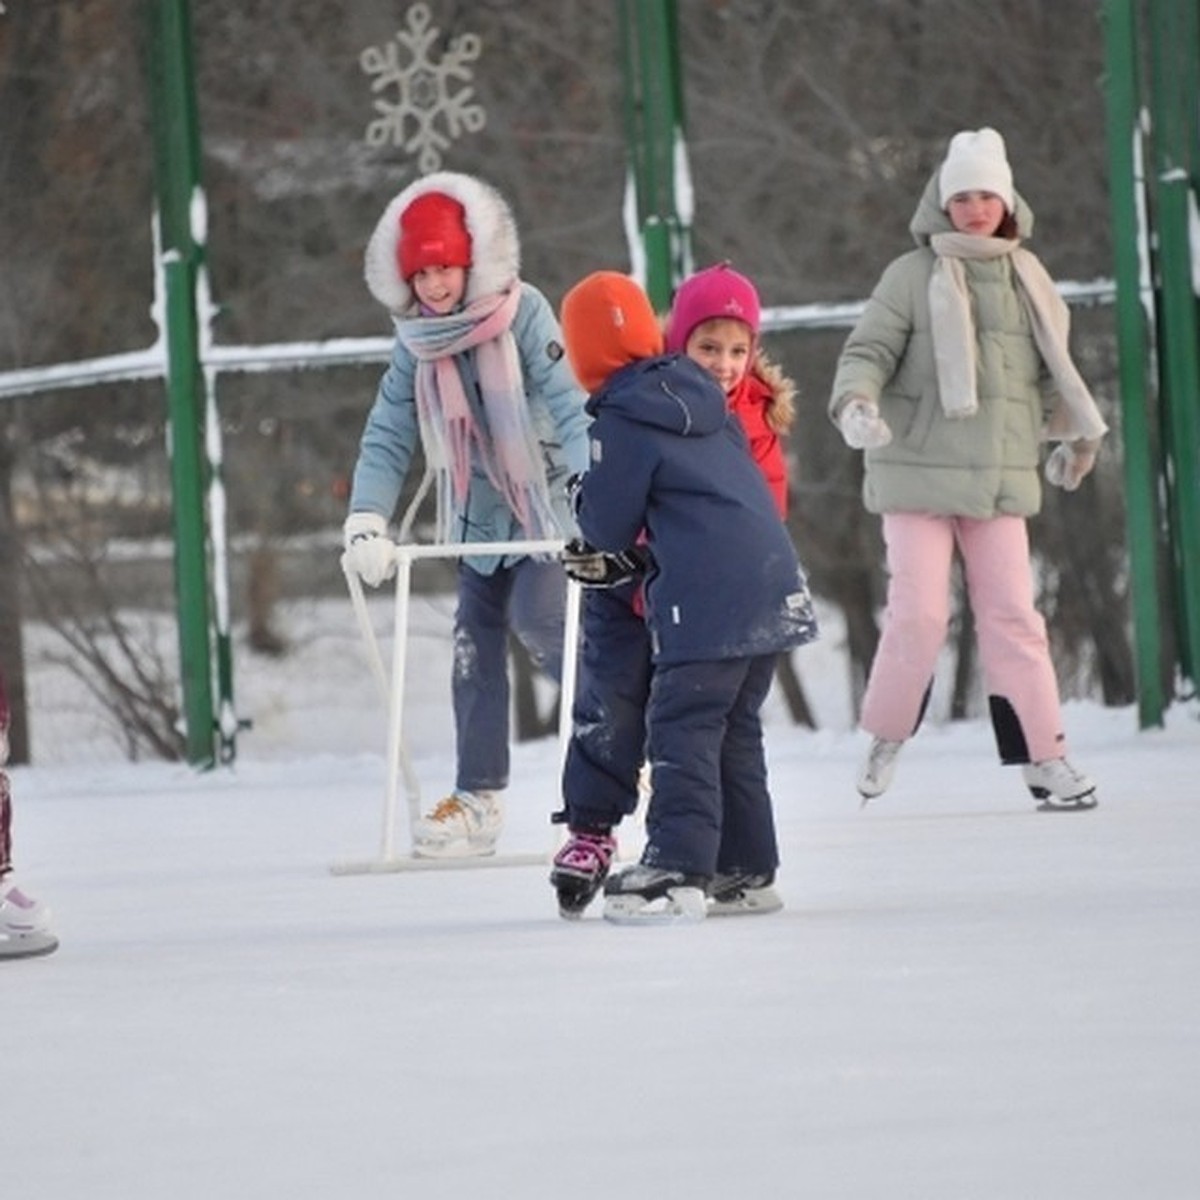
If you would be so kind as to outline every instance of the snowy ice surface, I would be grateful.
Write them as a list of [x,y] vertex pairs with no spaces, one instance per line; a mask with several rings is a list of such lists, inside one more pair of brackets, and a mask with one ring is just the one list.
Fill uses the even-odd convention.
[[[906,749],[893,790],[862,810],[852,783],[866,737],[849,729],[835,645],[796,658],[827,730],[797,731],[772,699],[767,737],[783,857],[780,915],[647,930],[559,920],[543,866],[335,877],[331,862],[378,852],[384,773],[384,720],[352,626],[314,608],[313,635],[284,663],[239,659],[239,704],[255,721],[233,768],[198,774],[181,765],[122,763],[53,673],[34,674],[35,766],[13,770],[19,876],[53,907],[63,946],[49,958],[0,964],[0,1177],[11,1200],[262,1200],[654,1197],[849,1200],[1190,1200],[1200,1195],[1200,798],[1200,721],[1193,705],[1174,707],[1165,729],[1139,733],[1134,711],[1071,703],[1065,715],[1074,758],[1100,781],[1101,807],[1084,814],[1038,814],[1014,770],[999,768],[983,722],[931,725]],[[452,752],[440,641],[418,622],[409,729],[415,763],[428,797],[450,784]],[[504,851],[549,849],[558,751],[552,739],[516,747]],[[622,844],[626,858],[638,852],[636,826]]]

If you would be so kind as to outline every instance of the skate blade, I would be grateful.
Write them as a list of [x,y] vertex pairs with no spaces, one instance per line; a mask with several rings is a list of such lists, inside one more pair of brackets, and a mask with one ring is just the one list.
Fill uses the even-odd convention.
[[708,917],[744,916],[765,915],[780,911],[784,907],[782,899],[772,886],[753,890],[733,900],[727,901],[709,900]]
[[691,887],[676,887],[668,890],[666,894],[649,901],[636,893],[606,896],[603,918],[611,923],[626,925],[661,925],[694,923],[704,920],[707,915],[707,901],[703,889]]
[[1092,810],[1098,806],[1098,799],[1094,792],[1066,801],[1061,800],[1049,795],[1039,796],[1034,792],[1035,797],[1039,802],[1035,809],[1040,812],[1075,812]]
[[576,920],[582,917],[583,913],[598,893],[599,888],[590,888],[585,891],[576,890],[569,887],[556,886],[556,892],[560,916],[568,920]]
[[39,932],[0,937],[0,960],[29,958],[47,955],[55,951],[59,945],[58,938],[51,934]]
[[549,878],[558,900],[560,916],[569,920],[578,919],[600,892],[607,877],[607,871],[598,877],[578,875],[556,865]]

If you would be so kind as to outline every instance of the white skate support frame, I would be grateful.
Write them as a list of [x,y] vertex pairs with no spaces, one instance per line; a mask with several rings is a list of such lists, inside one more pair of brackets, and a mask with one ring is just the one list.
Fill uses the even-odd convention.
[[[386,774],[380,853],[375,859],[334,861],[329,870],[336,875],[374,874],[416,870],[461,869],[547,864],[551,859],[559,841],[556,833],[545,851],[443,859],[417,857],[412,851],[412,827],[421,814],[420,788],[404,739],[404,703],[412,565],[415,560],[454,558],[482,554],[526,554],[557,555],[565,544],[559,539],[483,543],[395,544],[396,573],[393,653],[389,680],[367,608],[361,580],[342,555],[342,567],[371,668],[388,711]],[[559,739],[560,765],[565,754],[571,730],[571,708],[575,692],[581,587],[568,577],[560,694]],[[395,847],[400,776],[403,775],[408,823],[408,850],[398,853]],[[559,781],[556,776],[550,802],[556,809]]]

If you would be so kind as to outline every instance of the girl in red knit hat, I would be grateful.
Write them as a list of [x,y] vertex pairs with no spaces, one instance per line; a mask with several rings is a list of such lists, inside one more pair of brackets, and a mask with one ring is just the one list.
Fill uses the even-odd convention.
[[[470,176],[443,171],[423,178],[406,188],[388,204],[366,248],[365,275],[370,290],[393,315],[396,345],[362,435],[344,531],[347,564],[369,585],[377,587],[396,572],[394,543],[387,531],[419,443],[436,490],[438,541],[479,543],[479,552],[459,561],[452,686],[457,755],[455,788],[414,827],[414,853],[430,858],[493,854],[503,821],[501,797],[509,772],[507,637],[511,628],[539,667],[557,682],[561,672],[566,580],[560,563],[523,556],[488,554],[488,543],[570,536],[575,531],[564,485],[587,466],[585,398],[565,361],[558,323],[543,293],[520,279],[517,229],[508,205],[492,187]],[[398,540],[406,541],[416,503],[400,524]]]

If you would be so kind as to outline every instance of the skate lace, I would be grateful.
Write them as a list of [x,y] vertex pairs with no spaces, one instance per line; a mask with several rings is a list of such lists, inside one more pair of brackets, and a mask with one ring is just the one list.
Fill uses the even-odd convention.
[[36,902],[24,895],[16,885],[13,885],[0,894],[0,906],[7,904],[17,909],[30,910],[36,907]]
[[464,816],[465,810],[464,806],[457,796],[450,795],[440,801],[430,813],[426,819],[431,822],[442,823]]
[[1083,772],[1077,768],[1065,758],[1045,760],[1035,765],[1044,777],[1053,778],[1060,782],[1075,784],[1084,781],[1085,777]]
[[555,859],[555,864],[583,870],[595,870],[607,866],[615,849],[615,844],[611,838],[590,837],[585,835],[576,835],[559,853]]

